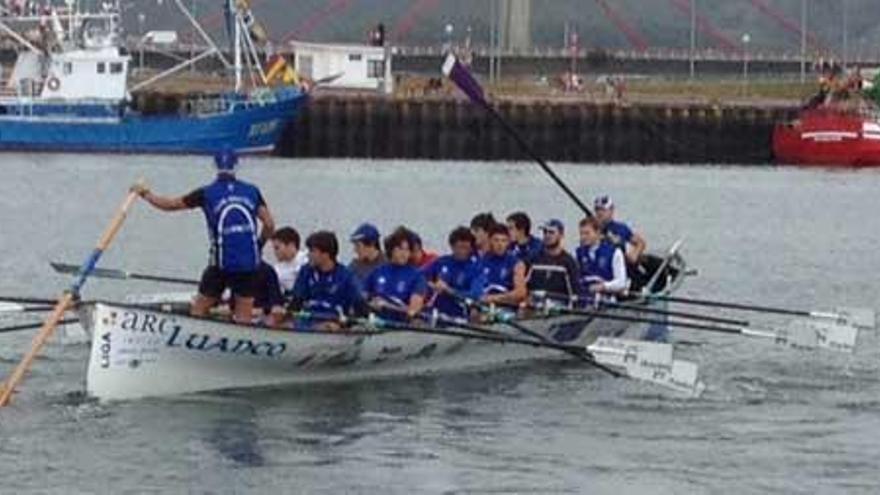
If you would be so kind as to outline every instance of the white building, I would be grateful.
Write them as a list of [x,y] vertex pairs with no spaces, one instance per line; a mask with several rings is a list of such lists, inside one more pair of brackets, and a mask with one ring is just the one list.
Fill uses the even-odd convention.
[[[293,52],[294,67],[298,74],[312,80],[329,79],[324,85],[331,88],[362,90],[371,90],[388,94],[393,93],[393,79],[391,74],[392,58],[391,48],[363,45],[327,44],[292,41],[289,45]],[[331,80],[335,76],[339,76]]]

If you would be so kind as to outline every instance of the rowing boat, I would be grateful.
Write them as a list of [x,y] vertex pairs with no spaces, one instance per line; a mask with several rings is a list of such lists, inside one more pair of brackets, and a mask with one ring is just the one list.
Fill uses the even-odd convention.
[[[344,381],[467,370],[502,366],[527,360],[564,358],[568,355],[544,346],[508,345],[434,332],[380,330],[363,324],[340,332],[276,330],[188,316],[179,312],[114,302],[91,302],[80,305],[80,319],[92,336],[87,376],[87,393],[102,400],[120,400],[243,388]],[[587,316],[562,315],[518,319],[519,324],[555,343],[586,347],[602,336],[637,340],[664,338],[666,327],[655,324],[623,322]],[[677,256],[675,275],[661,292],[671,294],[683,281],[683,261]],[[488,330],[513,337],[523,336],[505,323],[495,323]],[[644,302],[646,306],[663,307],[664,302]]]

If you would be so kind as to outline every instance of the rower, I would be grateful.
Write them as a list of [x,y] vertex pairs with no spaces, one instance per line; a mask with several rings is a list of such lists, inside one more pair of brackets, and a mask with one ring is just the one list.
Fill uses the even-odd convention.
[[637,265],[647,246],[645,239],[638,233],[632,230],[627,224],[617,220],[614,218],[615,208],[612,198],[606,195],[595,198],[594,202],[595,214],[603,233],[611,242],[622,250],[629,265]]
[[489,249],[489,236],[488,232],[490,227],[497,223],[494,218],[491,212],[486,212],[475,215],[470,222],[470,230],[475,239],[476,254],[480,256],[486,253]]
[[425,249],[421,237],[414,231],[407,229],[411,251],[410,263],[417,268],[422,269],[428,266],[436,260],[439,256],[436,252]]
[[399,321],[412,320],[420,314],[424,306],[427,289],[426,279],[419,269],[411,265],[410,231],[401,227],[385,238],[384,243],[385,252],[388,253],[389,261],[372,272],[365,281],[363,288],[371,307],[376,310],[379,317],[386,320]]
[[616,302],[616,295],[626,291],[629,285],[628,281],[624,256],[621,249],[602,236],[601,227],[597,218],[583,218],[579,225],[581,245],[576,251],[576,256],[580,267],[579,288],[584,300],[591,303],[597,303],[601,301]]
[[480,264],[474,253],[475,239],[471,231],[466,227],[455,228],[450,234],[448,240],[452,253],[442,256],[424,270],[429,286],[434,292],[429,305],[442,314],[450,317],[465,319],[469,317],[469,310],[466,305],[464,299],[476,300],[481,296],[485,282],[480,269]]
[[531,221],[528,215],[523,211],[511,213],[506,219],[512,241],[509,249],[518,258],[528,264],[542,252],[543,246],[541,239],[531,235]]
[[504,305],[517,305],[526,299],[527,294],[526,281],[526,264],[509,251],[510,237],[507,226],[500,224],[494,224],[489,228],[490,250],[481,259],[483,277],[486,279],[486,286],[483,292],[482,300],[488,303]]
[[628,273],[633,282],[634,288],[639,288],[649,281],[654,271],[658,268],[659,263],[653,258],[646,260],[642,258],[647,246],[645,239],[638,233],[634,231],[626,224],[614,218],[615,210],[614,203],[610,196],[598,196],[594,201],[595,216],[601,227],[603,235],[608,238],[611,242],[621,249],[625,257]]
[[543,293],[551,299],[565,299],[567,303],[575,293],[572,283],[577,280],[578,274],[577,261],[564,249],[564,225],[559,219],[552,219],[540,226],[543,233],[543,250],[533,261],[528,277],[527,287],[530,292]]
[[[136,185],[131,188],[155,208],[164,211],[174,211],[201,208],[205,216],[211,242],[210,263],[202,275],[198,294],[191,305],[190,314],[197,317],[206,317],[212,308],[217,305],[224,291],[229,287],[234,299],[234,321],[241,323],[251,323],[257,280],[257,271],[260,261],[260,247],[274,232],[274,220],[260,191],[255,185],[236,179],[235,167],[239,159],[234,150],[224,149],[214,156],[218,174],[215,181],[182,197],[167,197],[156,195],[145,185]],[[261,227],[258,235],[258,218]]]
[[310,235],[306,241],[310,263],[302,268],[295,282],[289,307],[293,312],[304,311],[312,313],[298,320],[307,327],[325,330],[336,330],[341,328],[341,319],[353,314],[360,316],[366,315],[368,311],[353,273],[346,267],[338,263],[337,259],[339,248],[337,239],[334,233],[327,231],[319,231]]
[[270,239],[276,260],[273,264],[262,261],[258,270],[258,285],[255,295],[254,305],[259,310],[269,326],[277,328],[281,326],[286,316],[286,306],[289,301],[297,274],[304,265],[308,263],[307,251],[300,251],[300,235],[294,228],[286,226],[277,230]]
[[351,262],[348,267],[353,273],[358,284],[362,284],[373,270],[386,263],[386,259],[381,250],[380,245],[380,234],[378,229],[373,225],[369,223],[363,223],[353,232],[350,238],[355,253],[355,257]]
[[301,249],[301,237],[297,230],[292,227],[286,226],[277,230],[271,238],[271,242],[276,261],[272,265],[277,275],[282,293],[288,296],[292,290],[297,276],[301,268],[308,263],[308,252]]
[[276,328],[281,327],[286,315],[286,300],[280,284],[278,274],[273,266],[265,261],[261,261],[257,271],[257,279],[254,300],[254,306],[267,325]]

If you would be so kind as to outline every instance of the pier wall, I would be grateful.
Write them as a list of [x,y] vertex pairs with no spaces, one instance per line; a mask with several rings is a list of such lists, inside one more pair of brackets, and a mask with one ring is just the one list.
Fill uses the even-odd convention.
[[[701,163],[720,164],[767,164],[772,162],[771,139],[774,123],[794,117],[795,109],[774,108],[677,105],[622,105],[607,103],[540,101],[517,102],[503,101],[497,103],[498,110],[524,137],[539,155],[549,160],[571,162]],[[514,141],[481,109],[466,101],[450,98],[388,98],[354,95],[313,97],[296,121],[287,128],[277,151],[283,156],[306,157],[399,158],[460,160],[520,160],[525,157]]]

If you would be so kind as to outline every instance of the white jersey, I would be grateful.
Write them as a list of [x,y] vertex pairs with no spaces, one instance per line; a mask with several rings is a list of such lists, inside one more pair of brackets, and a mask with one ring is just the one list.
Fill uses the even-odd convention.
[[290,261],[281,262],[277,262],[273,265],[279,280],[279,284],[283,294],[292,291],[292,290],[300,269],[308,263],[308,252],[303,250],[298,252],[294,259]]

